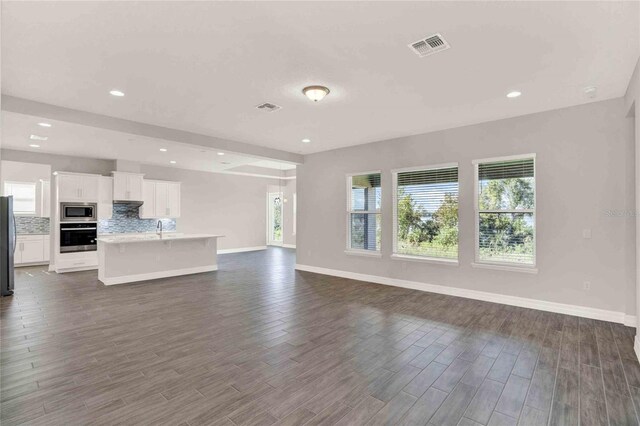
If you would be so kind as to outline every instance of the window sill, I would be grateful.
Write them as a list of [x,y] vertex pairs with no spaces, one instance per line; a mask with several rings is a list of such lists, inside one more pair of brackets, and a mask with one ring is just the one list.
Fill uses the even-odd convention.
[[539,270],[535,267],[527,266],[512,266],[495,264],[487,263],[474,263],[476,262],[470,264],[474,268],[487,269],[507,271],[514,272],[526,273],[531,274],[537,274]]
[[459,264],[458,260],[441,259],[441,258],[426,257],[398,254],[392,254],[391,258],[395,260],[411,261],[416,262],[429,263],[445,265],[452,266],[458,266]]
[[382,254],[381,253],[376,251],[356,250],[344,250],[345,254],[349,255],[358,256],[368,257],[381,258]]

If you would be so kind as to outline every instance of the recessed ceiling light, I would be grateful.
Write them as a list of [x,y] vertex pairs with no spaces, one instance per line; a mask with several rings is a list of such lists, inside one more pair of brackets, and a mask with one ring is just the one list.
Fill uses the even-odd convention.
[[176,164],[176,161],[175,160],[171,160],[170,163],[172,164]]
[[41,145],[33,144],[28,145],[33,148],[39,148],[40,146]]
[[306,138],[301,140],[303,141],[301,142],[306,143],[310,143],[311,141],[310,139]]
[[509,98],[516,98],[520,96],[521,96],[522,93],[519,91],[512,91],[505,95]]
[[167,149],[165,148],[160,148],[159,150],[162,152],[167,152]]
[[30,137],[31,140],[45,141],[48,140],[48,137],[44,136],[42,136],[31,134]]
[[114,89],[109,92],[110,94],[117,97],[121,97],[125,96],[124,92],[120,91],[121,90],[116,90]]
[[218,152],[217,155],[222,156],[226,155],[225,154],[224,152]]
[[311,101],[317,102],[321,100],[331,92],[327,87],[316,85],[306,87],[302,90],[303,94],[308,97]]
[[53,126],[49,123],[43,122],[38,123],[39,126],[49,128]]

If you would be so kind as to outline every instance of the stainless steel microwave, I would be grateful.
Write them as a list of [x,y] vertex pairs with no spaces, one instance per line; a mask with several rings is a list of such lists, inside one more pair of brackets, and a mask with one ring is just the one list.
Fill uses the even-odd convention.
[[60,222],[79,222],[90,221],[94,222],[97,221],[97,203],[60,203]]

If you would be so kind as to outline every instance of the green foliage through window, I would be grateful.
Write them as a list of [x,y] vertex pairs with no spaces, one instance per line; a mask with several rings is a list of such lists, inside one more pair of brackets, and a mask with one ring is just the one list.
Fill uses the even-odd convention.
[[478,164],[478,239],[478,260],[486,262],[531,265],[535,264],[535,192],[534,159],[524,159]]
[[397,221],[397,228],[396,253],[408,255],[450,259],[457,259],[458,255],[458,172],[457,167],[449,167],[398,173],[396,193],[397,199],[396,209]]

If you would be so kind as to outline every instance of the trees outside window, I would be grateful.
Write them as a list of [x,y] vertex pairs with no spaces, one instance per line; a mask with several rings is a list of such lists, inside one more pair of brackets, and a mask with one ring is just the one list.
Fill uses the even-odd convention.
[[394,208],[395,223],[394,254],[401,255],[448,259],[457,259],[458,255],[458,169],[456,165],[413,169],[394,172],[395,201]]
[[511,264],[525,266],[535,266],[535,176],[534,157],[520,158],[476,162],[476,173],[477,203],[476,209],[477,223],[476,260],[483,263]]

